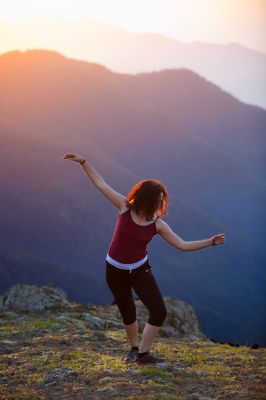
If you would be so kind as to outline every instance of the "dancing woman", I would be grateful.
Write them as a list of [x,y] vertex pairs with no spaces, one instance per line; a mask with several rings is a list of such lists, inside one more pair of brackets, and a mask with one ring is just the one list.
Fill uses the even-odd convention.
[[[215,235],[208,239],[196,241],[185,241],[173,231],[170,227],[162,218],[167,212],[169,197],[167,188],[162,181],[155,179],[146,179],[136,183],[126,197],[112,189],[103,178],[84,157],[76,153],[64,153],[62,159],[66,159],[80,163],[88,176],[97,189],[118,209],[117,221],[112,239],[106,257],[106,282],[114,297],[122,318],[131,348],[126,355],[125,362],[135,362],[139,364],[146,364],[164,361],[164,358],[157,357],[150,353],[150,348],[156,334],[162,325],[167,315],[166,305],[151,269],[148,257],[147,246],[155,234],[159,234],[167,243],[184,252],[198,250],[210,246],[224,243],[225,233]],[[149,318],[144,328],[141,342],[138,348],[138,326],[136,318],[136,309],[132,293],[132,287],[149,312]]]

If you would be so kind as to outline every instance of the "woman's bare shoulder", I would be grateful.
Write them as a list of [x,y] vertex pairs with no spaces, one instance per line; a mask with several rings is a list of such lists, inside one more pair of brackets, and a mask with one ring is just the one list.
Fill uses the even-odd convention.
[[164,223],[164,221],[162,221],[161,217],[158,217],[155,222],[157,233],[159,233],[159,232],[162,227]]
[[125,212],[129,209],[128,204],[128,202],[129,201],[125,200],[122,206],[119,210],[119,214],[121,214]]

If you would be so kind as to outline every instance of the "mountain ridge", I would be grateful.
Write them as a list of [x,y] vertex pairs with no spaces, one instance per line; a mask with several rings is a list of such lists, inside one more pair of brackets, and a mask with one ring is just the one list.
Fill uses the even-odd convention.
[[[107,66],[116,72],[128,72],[132,73],[145,71],[160,70],[170,67],[177,68],[186,67],[199,73],[246,103],[266,108],[265,87],[266,54],[262,52],[235,42],[221,43],[202,42],[202,41],[183,42],[174,38],[170,38],[160,33],[139,33],[131,32],[107,23],[88,21],[65,22],[59,21],[20,22],[16,21],[16,31],[20,32],[20,37],[14,37],[14,23],[1,24],[2,36],[12,36],[13,42],[8,43],[11,48],[41,48],[52,49],[63,53],[72,58],[98,62]],[[26,32],[30,29],[35,32],[34,38],[29,37]],[[49,37],[44,37],[43,32],[48,29],[50,33]],[[111,54],[109,48],[113,48]],[[60,29],[60,36],[57,34]]]

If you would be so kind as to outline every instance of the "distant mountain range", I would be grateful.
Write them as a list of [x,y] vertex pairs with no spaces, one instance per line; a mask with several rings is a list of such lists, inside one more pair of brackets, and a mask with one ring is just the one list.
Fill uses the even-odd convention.
[[[235,43],[221,44],[197,42],[186,43],[158,33],[134,33],[118,27],[110,23],[97,21],[41,21],[30,21],[2,22],[0,28],[0,34],[8,39],[9,50],[13,45],[12,50],[19,47],[24,49],[41,48],[57,50],[69,57],[102,64],[116,72],[129,73],[151,72],[171,68],[186,68],[192,70],[244,102],[266,108],[266,54],[260,52]],[[4,50],[4,40],[0,52]]]
[[[60,158],[63,153],[72,151],[84,154],[114,189],[126,195],[134,183],[143,178],[158,178],[164,181],[170,192],[169,214],[164,220],[185,240],[200,240],[225,231],[227,238],[225,244],[183,254],[167,244],[157,235],[149,246],[150,262],[163,294],[187,301],[193,305],[205,334],[217,340],[235,340],[239,343],[252,343],[265,344],[266,330],[264,315],[266,303],[265,293],[266,273],[265,225],[266,181],[265,167],[266,153],[265,138],[266,110],[243,103],[197,74],[187,69],[172,69],[136,75],[114,73],[101,65],[69,59],[53,51],[33,50],[26,52],[13,51],[0,56],[0,149],[1,219],[0,242],[1,246],[0,269],[2,290],[29,277],[29,283],[56,283],[70,292],[70,283],[73,279],[71,295],[77,301],[101,303],[112,300],[112,296],[105,282],[105,258],[112,236],[118,211],[91,183],[80,165]],[[15,263],[12,252],[19,255]]]

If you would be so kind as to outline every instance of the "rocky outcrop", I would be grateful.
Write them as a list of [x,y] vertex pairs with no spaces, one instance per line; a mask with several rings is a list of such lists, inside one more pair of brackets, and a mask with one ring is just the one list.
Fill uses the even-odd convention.
[[193,307],[189,304],[183,301],[175,299],[169,296],[164,298],[166,305],[168,313],[165,326],[162,326],[160,336],[179,336],[186,337],[189,339],[196,340],[203,339],[207,338],[201,331],[199,322],[194,311]]
[[[199,322],[192,306],[185,302],[166,295],[164,298],[167,310],[167,317],[163,325],[158,332],[158,336],[163,337],[179,337],[197,340],[207,339],[207,337],[202,333]],[[139,331],[142,332],[149,315],[147,309],[139,299],[135,301],[137,311],[137,315]],[[121,318],[116,304],[109,306],[108,313],[110,313],[109,318],[120,320]]]
[[26,311],[37,310],[42,310],[52,308],[56,306],[72,307],[72,304],[69,300],[66,293],[60,288],[49,285],[45,286],[41,286],[24,284],[18,284],[13,286],[0,297],[0,309],[14,309]]
[[[99,305],[85,304],[77,304],[69,300],[66,293],[60,288],[49,285],[45,286],[19,284],[13,286],[0,297],[0,309],[4,310],[9,309],[25,311],[44,310],[56,307],[66,307],[67,310],[72,309],[79,315],[70,315],[67,311],[57,317],[60,328],[60,323],[69,323],[74,325],[81,331],[89,328],[98,331],[102,331],[110,329],[124,329],[122,318],[116,304]],[[183,301],[167,296],[164,299],[167,309],[167,317],[163,325],[158,332],[158,336],[163,337],[185,338],[195,340],[208,339],[201,331],[200,326],[192,306]],[[138,298],[135,300],[139,332],[142,332],[149,315],[148,310]]]

